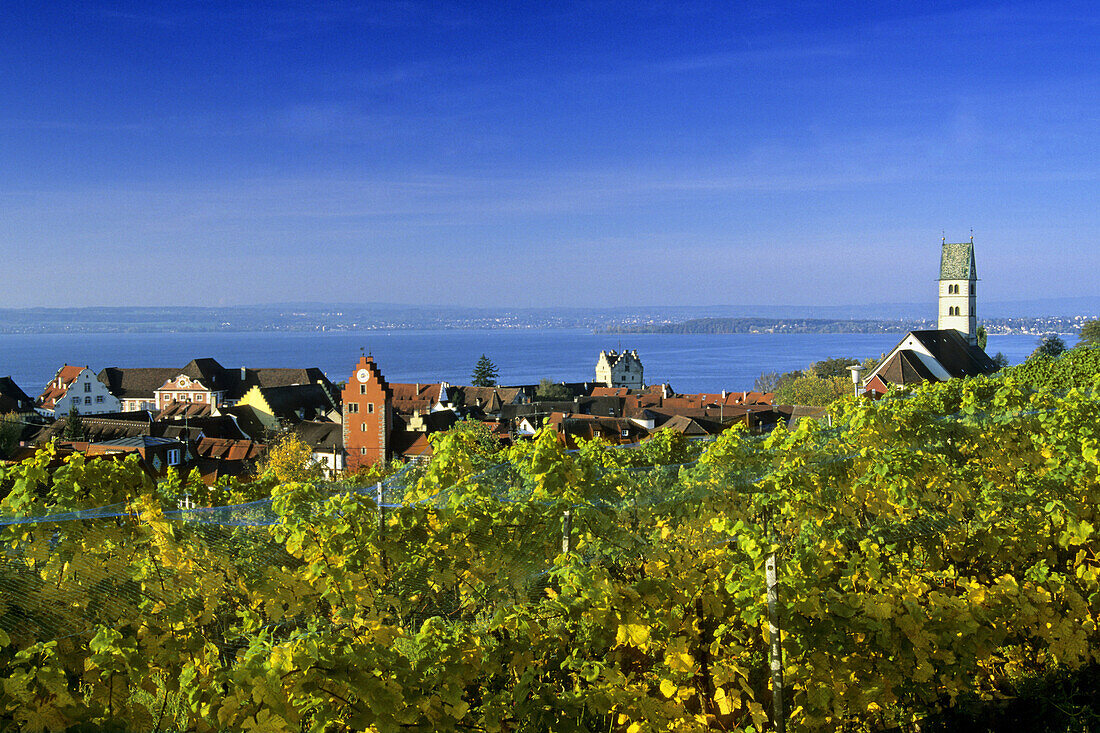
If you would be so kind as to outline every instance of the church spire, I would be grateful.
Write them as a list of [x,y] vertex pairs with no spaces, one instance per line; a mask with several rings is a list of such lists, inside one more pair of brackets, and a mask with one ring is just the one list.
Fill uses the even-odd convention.
[[976,284],[977,280],[973,241],[960,243],[947,243],[944,235],[942,245],[939,290],[938,326],[940,330],[955,329],[972,345],[977,345],[976,296]]

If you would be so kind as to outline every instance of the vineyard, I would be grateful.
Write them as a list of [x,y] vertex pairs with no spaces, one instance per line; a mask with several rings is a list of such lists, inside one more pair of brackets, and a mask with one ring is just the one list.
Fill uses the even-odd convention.
[[[1096,531],[1100,498],[1100,381],[1040,385],[1010,374],[934,385],[910,395],[833,404],[829,419],[758,437],[734,429],[705,444],[663,433],[635,449],[615,449],[594,441],[567,453],[551,433],[496,453],[461,431],[440,436],[432,461],[364,487],[290,482],[268,485],[256,501],[180,511],[175,498],[186,482],[156,487],[135,463],[70,459],[52,468],[50,452],[3,470],[0,509],[0,730],[464,731],[680,731],[776,729],[765,564],[776,557],[784,723],[789,731],[905,729],[964,696],[995,697],[1011,680],[1092,664],[1100,647],[1100,561]],[[229,493],[218,502],[239,502],[250,495]]]

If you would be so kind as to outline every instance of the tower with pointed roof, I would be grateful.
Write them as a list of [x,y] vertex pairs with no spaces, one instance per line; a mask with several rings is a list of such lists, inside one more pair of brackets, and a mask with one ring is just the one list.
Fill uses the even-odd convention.
[[942,245],[939,291],[938,328],[942,330],[951,329],[957,330],[970,345],[977,345],[976,292],[977,280],[974,253],[973,236],[969,242],[959,243],[947,243],[944,237]]

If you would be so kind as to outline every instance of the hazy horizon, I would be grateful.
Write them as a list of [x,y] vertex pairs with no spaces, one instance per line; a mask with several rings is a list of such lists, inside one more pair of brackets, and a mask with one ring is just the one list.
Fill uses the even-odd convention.
[[433,303],[435,307],[611,307],[640,300],[682,307],[708,301],[833,306],[934,302],[940,241],[975,241],[980,303],[1100,295],[1100,104],[1100,13],[1092,3],[929,2],[916,7],[804,2],[730,8],[695,2],[595,2],[563,8],[419,2],[325,3],[274,0],[234,7],[178,2],[58,3],[10,8],[0,87],[0,257],[6,277],[0,307],[229,306],[298,301]]

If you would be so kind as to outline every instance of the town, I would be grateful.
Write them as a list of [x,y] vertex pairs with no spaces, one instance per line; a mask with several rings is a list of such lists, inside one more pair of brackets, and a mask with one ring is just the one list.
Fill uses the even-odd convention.
[[[19,431],[8,452],[11,460],[26,458],[46,443],[53,443],[59,460],[72,453],[120,457],[135,453],[149,475],[162,479],[170,470],[187,475],[197,470],[207,486],[223,478],[251,479],[268,446],[290,434],[305,444],[326,478],[334,479],[391,461],[426,462],[433,454],[431,435],[452,429],[461,421],[479,422],[502,446],[531,438],[546,426],[569,448],[594,438],[619,446],[639,444],[660,431],[673,431],[691,439],[707,439],[737,424],[757,434],[823,415],[822,405],[778,403],[772,389],[710,393],[677,393],[669,383],[646,383],[643,360],[636,350],[604,350],[598,354],[592,380],[507,386],[497,384],[496,367],[484,356],[468,386],[436,381],[389,383],[383,367],[368,353],[349,363],[346,380],[335,382],[317,367],[228,367],[211,358],[197,358],[179,367],[122,368],[63,365],[35,399],[8,377],[0,378],[0,413],[15,417]],[[950,243],[943,241],[938,296],[939,328],[911,331],[876,365],[849,366],[856,392],[877,398],[892,388],[995,372],[998,367],[979,345],[974,242]]]

